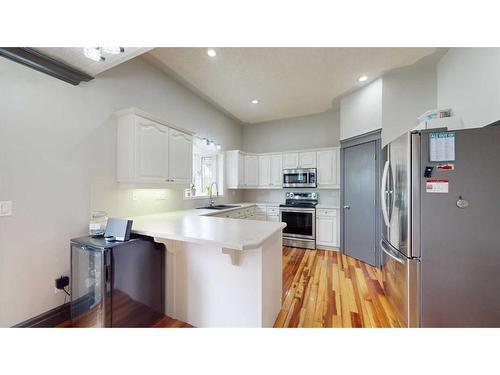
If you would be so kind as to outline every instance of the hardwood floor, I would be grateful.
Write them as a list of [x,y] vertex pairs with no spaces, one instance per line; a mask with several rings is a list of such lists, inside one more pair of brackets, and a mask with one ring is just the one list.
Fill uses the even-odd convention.
[[[309,250],[287,247],[283,247],[283,299],[282,308],[273,327],[302,327],[306,328],[323,327],[398,327],[402,326],[383,291],[380,271],[376,268],[335,251]],[[140,304],[130,299],[120,295],[119,300],[115,297],[120,315],[131,317],[141,308]],[[181,328],[192,327],[191,325],[164,315],[149,326],[156,328]],[[72,327],[71,321],[63,322],[59,327]]]
[[312,250],[284,247],[283,252],[283,299],[282,308],[275,323],[275,327],[399,327],[400,323],[385,294],[382,287],[380,271],[376,268],[335,251]]
[[[127,294],[119,290],[115,290],[112,296],[108,294],[108,300],[112,297],[113,309],[113,327],[120,327],[124,328],[141,327],[168,328],[187,328],[192,326],[183,322],[169,317],[155,311],[143,304],[130,298]],[[66,321],[57,327],[70,327],[74,328],[87,327],[100,327],[103,325],[101,319],[101,305],[97,305],[75,319]]]

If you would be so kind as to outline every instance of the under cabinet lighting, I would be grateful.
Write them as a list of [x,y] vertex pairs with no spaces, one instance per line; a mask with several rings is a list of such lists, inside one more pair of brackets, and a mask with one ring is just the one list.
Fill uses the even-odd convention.
[[360,82],[363,82],[367,80],[369,78],[366,76],[362,76],[358,78],[359,83]]
[[215,57],[217,53],[216,52],[214,49],[208,49],[207,51],[207,55],[210,57]]

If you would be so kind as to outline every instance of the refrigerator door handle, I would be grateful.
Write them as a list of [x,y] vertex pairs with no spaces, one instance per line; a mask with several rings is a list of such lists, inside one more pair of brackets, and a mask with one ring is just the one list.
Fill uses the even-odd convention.
[[381,203],[383,216],[386,227],[390,227],[390,223],[387,208],[387,194],[386,190],[387,184],[387,180],[389,169],[390,164],[388,160],[387,160],[385,164],[382,176],[381,190]]
[[384,244],[383,240],[381,241],[380,242],[380,246],[383,252],[390,257],[401,264],[405,265],[405,261],[399,257],[389,248]]

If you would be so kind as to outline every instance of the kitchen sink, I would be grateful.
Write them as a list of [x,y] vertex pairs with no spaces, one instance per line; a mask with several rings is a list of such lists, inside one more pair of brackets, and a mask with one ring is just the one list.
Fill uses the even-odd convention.
[[220,204],[222,205],[217,205],[201,207],[198,207],[198,209],[208,209],[221,210],[225,209],[241,207],[242,206],[236,205],[228,205]]

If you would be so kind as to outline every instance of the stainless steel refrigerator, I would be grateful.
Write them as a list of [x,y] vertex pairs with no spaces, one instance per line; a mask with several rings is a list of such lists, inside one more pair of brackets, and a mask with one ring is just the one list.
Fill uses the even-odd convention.
[[381,253],[384,288],[403,325],[411,327],[500,327],[500,126],[490,126],[484,128],[450,131],[440,130],[413,132],[404,135],[384,147],[383,171],[381,184],[382,228]]

